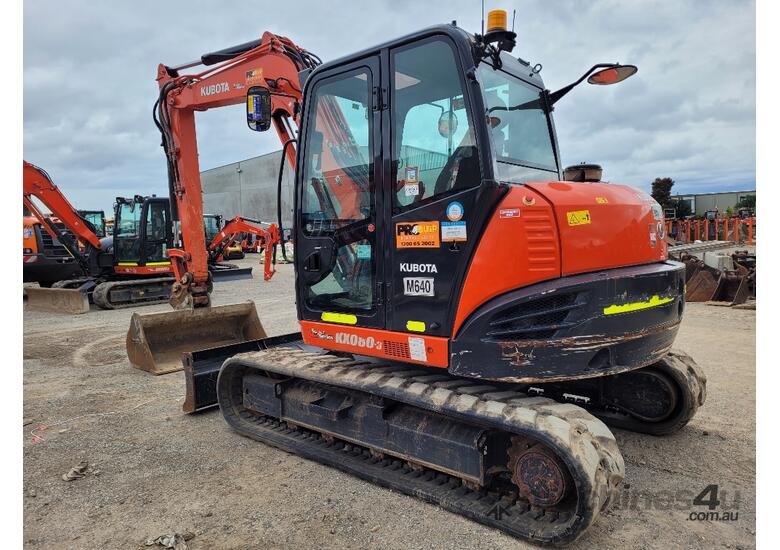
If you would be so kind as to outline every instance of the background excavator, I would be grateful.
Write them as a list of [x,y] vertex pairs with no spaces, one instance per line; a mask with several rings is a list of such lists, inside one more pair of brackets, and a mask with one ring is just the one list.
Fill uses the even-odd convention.
[[[597,64],[572,84],[553,92],[545,89],[538,66],[512,56],[516,34],[506,29],[506,12],[490,11],[486,34],[470,34],[453,24],[428,28],[325,64],[284,37],[265,32],[261,39],[205,55],[189,65],[157,68],[160,93],[155,111],[168,162],[169,182],[183,228],[202,214],[194,111],[246,102],[248,127],[259,132],[274,127],[283,144],[283,156],[295,169],[293,241],[299,333],[267,338],[252,303],[210,307],[207,256],[190,243],[203,235],[183,233],[186,252],[174,249],[178,301],[191,303],[193,309],[133,317],[126,341],[132,364],[151,369],[183,354],[189,413],[218,404],[227,423],[241,434],[401,491],[530,541],[557,544],[575,540],[618,498],[625,464],[608,425],[658,435],[679,431],[705,401],[705,375],[689,356],[671,349],[684,311],[684,267],[667,259],[661,208],[648,194],[627,186],[583,179],[564,181],[552,115],[554,104],[584,80],[600,86],[618,83],[638,71],[632,65]],[[246,340],[222,347],[220,340],[229,337]],[[201,72],[181,72],[205,64]]]
[[[102,212],[76,210],[41,168],[23,162],[23,200],[25,209],[31,213],[29,227],[25,226],[25,266],[29,257],[35,257],[36,263],[49,268],[39,275],[44,287],[49,286],[53,289],[27,289],[28,307],[50,311],[81,313],[88,311],[90,300],[105,310],[166,302],[170,296],[172,267],[167,252],[173,241],[170,201],[165,197],[117,197],[114,209],[114,225],[110,236],[105,235],[104,216]],[[251,277],[252,267],[241,268],[221,262],[221,256],[215,251],[210,254],[209,268],[217,281]],[[209,215],[203,222],[204,231],[209,231],[215,218]],[[33,197],[52,212],[53,216],[45,215],[34,201]],[[45,256],[41,258],[32,247],[40,242]],[[229,224],[215,233],[215,238],[222,231],[235,232]],[[257,228],[264,235],[269,235],[268,229]],[[271,279],[266,266],[266,280]],[[215,250],[222,240],[216,239]]]

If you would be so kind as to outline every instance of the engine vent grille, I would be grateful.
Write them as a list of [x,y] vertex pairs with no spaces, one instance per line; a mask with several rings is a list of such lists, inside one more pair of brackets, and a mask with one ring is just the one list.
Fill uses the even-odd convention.
[[383,345],[384,354],[387,356],[407,359],[410,358],[410,353],[408,343],[403,342],[399,342],[384,340]]
[[574,326],[574,322],[568,320],[571,312],[582,306],[577,302],[578,292],[560,294],[553,294],[535,299],[509,308],[501,312],[493,318],[489,325],[492,329],[487,332],[487,338],[499,341],[530,340],[552,338],[559,330]]
[[[39,233],[42,247],[42,252],[45,256],[52,257],[67,257],[69,254],[63,245],[59,241],[55,241],[49,233],[39,225],[36,228]],[[61,230],[65,227],[60,223],[55,223],[56,227]]]

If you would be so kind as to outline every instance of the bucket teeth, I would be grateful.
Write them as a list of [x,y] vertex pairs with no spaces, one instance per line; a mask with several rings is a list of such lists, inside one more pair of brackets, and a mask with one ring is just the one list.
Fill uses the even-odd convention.
[[183,370],[182,353],[189,352],[264,338],[266,334],[258,317],[254,303],[250,301],[238,304],[146,314],[133,313],[126,339],[126,347],[129,360],[137,368],[156,374],[163,374]]

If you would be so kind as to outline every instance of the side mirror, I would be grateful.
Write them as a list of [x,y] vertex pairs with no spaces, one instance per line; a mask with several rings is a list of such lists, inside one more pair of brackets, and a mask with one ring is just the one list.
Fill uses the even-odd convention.
[[619,83],[633,75],[639,70],[635,65],[617,65],[614,67],[606,68],[593,73],[588,77],[587,82],[594,85],[607,85]]
[[609,85],[618,83],[637,73],[638,69],[635,65],[624,65],[617,63],[603,63],[595,65],[576,81],[552,93],[547,92],[547,102],[550,107],[583,81],[587,78],[588,83],[596,85]]
[[258,86],[254,86],[249,88],[247,92],[246,115],[249,128],[254,131],[265,131],[269,129],[271,125],[271,92],[266,88]]

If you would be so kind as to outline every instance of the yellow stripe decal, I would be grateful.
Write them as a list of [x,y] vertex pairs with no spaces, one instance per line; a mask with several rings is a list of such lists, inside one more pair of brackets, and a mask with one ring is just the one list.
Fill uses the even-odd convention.
[[356,315],[350,314],[339,313],[331,312],[322,312],[321,316],[321,320],[327,322],[331,322],[336,323],[353,325],[357,324],[357,319]]
[[607,315],[617,314],[631,312],[650,308],[659,306],[673,301],[675,297],[667,297],[661,298],[657,295],[654,295],[650,300],[641,302],[636,302],[620,305],[614,305],[604,308],[603,313]]
[[415,321],[409,320],[406,324],[406,328],[408,331],[419,332],[425,332],[426,328],[426,324],[421,321]]
[[123,266],[136,266],[139,264],[136,262],[118,262],[118,264],[116,265]]
[[169,261],[161,261],[159,262],[148,262],[147,261],[146,266],[154,266],[165,265],[169,265],[172,263]]

